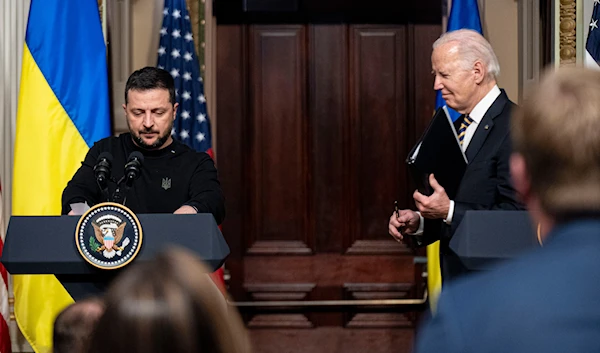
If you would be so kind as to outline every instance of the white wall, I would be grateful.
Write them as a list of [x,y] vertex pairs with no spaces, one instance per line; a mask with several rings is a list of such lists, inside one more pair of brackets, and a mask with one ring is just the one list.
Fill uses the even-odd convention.
[[[492,46],[498,58],[501,69],[501,74],[498,78],[498,83],[499,87],[505,89],[508,96],[513,102],[518,103],[519,91],[519,65],[518,30],[518,0],[478,0],[478,4],[480,13],[484,35]],[[448,12],[451,8],[452,0],[448,0]],[[445,20],[443,25],[446,26]]]
[[136,70],[146,66],[155,66],[157,62],[157,51],[160,37],[159,32],[162,25],[163,16],[162,13],[164,6],[164,0],[136,0],[132,2],[132,29],[132,69]]
[[594,6],[594,0],[581,0],[578,4],[579,8],[583,7],[582,17],[577,25],[581,26],[583,41],[582,39],[583,50],[585,50],[585,43],[586,43],[589,31],[589,26]]
[[514,102],[518,102],[519,92],[519,58],[518,35],[518,1],[512,0],[479,0],[480,8],[485,36],[490,42],[498,58],[501,69],[501,74],[498,78],[498,83],[500,87],[505,89],[508,96]]

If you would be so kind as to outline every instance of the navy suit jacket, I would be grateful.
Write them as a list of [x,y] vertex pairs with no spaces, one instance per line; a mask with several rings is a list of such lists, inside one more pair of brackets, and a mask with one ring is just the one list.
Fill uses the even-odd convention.
[[534,352],[555,353],[574,352],[600,352],[600,218],[574,221],[558,225],[550,234],[543,246],[519,258],[499,265],[495,270],[455,281],[443,289],[436,315],[424,324],[418,335],[415,352],[419,353],[490,352],[530,353]]
[[511,111],[515,105],[508,98],[503,89],[500,94],[482,118],[465,152],[468,164],[454,200],[455,204],[452,222],[449,226],[440,219],[433,220],[425,219],[423,238],[419,241],[420,245],[427,245],[440,239],[440,251],[442,272],[444,281],[454,278],[468,272],[458,258],[449,248],[449,242],[467,210],[523,210],[524,206],[516,199],[516,194],[510,179],[509,161],[512,150],[512,146],[509,132]]

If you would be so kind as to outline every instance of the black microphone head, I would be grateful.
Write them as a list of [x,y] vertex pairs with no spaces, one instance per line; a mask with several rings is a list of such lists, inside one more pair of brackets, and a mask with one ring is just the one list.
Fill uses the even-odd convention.
[[137,151],[133,151],[129,156],[128,161],[125,166],[125,173],[128,185],[131,186],[133,181],[139,177],[141,172],[141,168],[144,160],[144,157],[141,152]]
[[142,153],[138,151],[133,151],[129,156],[128,160],[130,161],[136,159],[141,163],[143,163],[144,159],[144,157]]
[[101,189],[105,188],[110,177],[110,172],[112,164],[113,156],[108,152],[102,152],[98,157],[97,162],[93,169],[97,181]]
[[113,157],[111,153],[107,152],[101,152],[97,159],[98,163],[99,162],[103,160],[103,159],[107,161],[108,162],[112,165]]

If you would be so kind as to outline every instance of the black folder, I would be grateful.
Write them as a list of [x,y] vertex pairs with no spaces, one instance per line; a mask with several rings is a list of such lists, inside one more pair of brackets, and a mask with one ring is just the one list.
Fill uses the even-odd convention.
[[450,199],[455,198],[458,188],[467,166],[467,159],[461,148],[454,125],[447,111],[443,108],[439,108],[421,138],[413,148],[407,158],[406,162],[419,192],[428,196],[432,194],[433,190],[429,183],[429,175],[433,173],[437,181],[445,190]]

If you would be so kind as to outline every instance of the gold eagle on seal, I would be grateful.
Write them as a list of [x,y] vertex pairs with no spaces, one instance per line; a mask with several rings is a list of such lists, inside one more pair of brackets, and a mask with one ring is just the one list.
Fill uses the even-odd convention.
[[101,225],[96,222],[92,222],[96,239],[102,244],[96,251],[101,253],[108,259],[112,258],[116,255],[121,256],[121,253],[128,244],[129,240],[127,237],[121,246],[118,246],[122,238],[126,224],[125,222],[118,224],[115,222],[106,222]]

